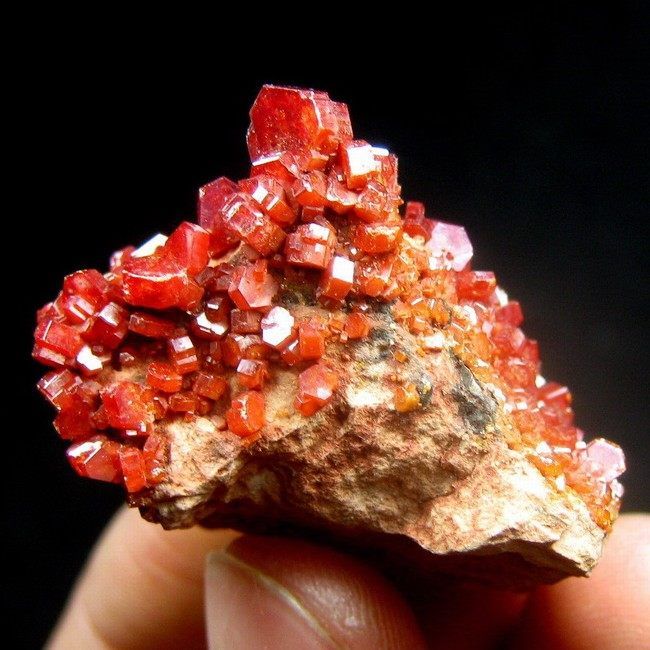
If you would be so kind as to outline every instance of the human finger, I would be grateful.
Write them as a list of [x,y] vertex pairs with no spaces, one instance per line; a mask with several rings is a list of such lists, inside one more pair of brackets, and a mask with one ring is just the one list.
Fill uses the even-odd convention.
[[205,557],[209,551],[225,547],[237,535],[231,531],[207,531],[198,527],[188,530],[166,531],[141,519],[137,511],[121,508],[98,541],[85,568],[76,585],[48,646],[52,650],[116,648],[134,650],[149,648],[201,648],[205,646],[205,635],[203,609],[203,573]]

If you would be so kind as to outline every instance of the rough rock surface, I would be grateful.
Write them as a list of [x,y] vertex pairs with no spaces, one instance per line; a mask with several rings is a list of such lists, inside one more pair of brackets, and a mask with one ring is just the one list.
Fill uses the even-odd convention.
[[[551,582],[569,575],[587,575],[599,557],[605,533],[592,520],[583,501],[568,491],[558,491],[521,452],[511,450],[505,442],[513,425],[488,386],[481,385],[451,351],[418,357],[411,336],[384,312],[369,338],[329,352],[344,386],[331,407],[305,419],[292,407],[298,371],[282,370],[265,389],[268,423],[263,436],[251,442],[222,429],[223,419],[204,417],[189,423],[179,419],[168,424],[171,446],[167,480],[142,498],[131,498],[146,518],[169,528],[190,526],[197,522],[209,527],[227,526],[247,531],[322,532],[336,540],[389,552],[417,571],[448,571],[507,587],[522,588],[537,582]],[[397,344],[410,356],[402,371],[417,385],[423,407],[411,413],[395,413],[387,380],[394,371],[389,361]]]

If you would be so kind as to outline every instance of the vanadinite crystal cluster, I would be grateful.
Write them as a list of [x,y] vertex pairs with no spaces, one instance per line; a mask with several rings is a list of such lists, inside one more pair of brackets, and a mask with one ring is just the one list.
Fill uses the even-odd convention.
[[[569,389],[542,377],[537,343],[522,332],[523,311],[498,285],[493,272],[472,269],[472,245],[463,227],[428,217],[423,203],[401,201],[396,155],[354,137],[346,105],[315,91],[264,85],[252,107],[247,142],[252,163],[250,177],[236,182],[223,176],[199,188],[197,223],[183,222],[169,236],[157,235],[140,247],[127,247],[113,254],[108,272],[81,270],[66,277],[58,297],[39,311],[33,357],[51,368],[37,386],[57,410],[54,426],[69,446],[67,458],[80,476],[124,484],[133,504],[170,527],[198,522],[237,523],[237,516],[255,518],[263,507],[280,521],[301,520],[311,526],[345,527],[392,499],[435,504],[430,527],[445,518],[444,500],[456,495],[485,462],[497,473],[515,457],[542,500],[587,512],[598,529],[609,530],[619,508],[624,457],[619,447],[600,438],[587,443],[574,423]],[[457,529],[479,527],[480,511],[464,519],[456,504]],[[365,491],[363,516],[350,505],[353,491]],[[404,535],[423,512],[406,522],[402,501],[402,523],[394,531]],[[481,487],[490,496],[490,478]],[[493,449],[502,455],[488,462]]]

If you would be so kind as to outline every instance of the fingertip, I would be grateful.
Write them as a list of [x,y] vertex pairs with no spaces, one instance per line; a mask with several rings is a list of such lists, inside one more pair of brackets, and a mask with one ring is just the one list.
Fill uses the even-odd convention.
[[155,648],[201,647],[204,643],[203,592],[203,566],[206,553],[213,549],[225,547],[237,535],[231,530],[210,531],[196,527],[188,530],[166,531],[159,526],[142,520],[137,511],[120,508],[96,544],[49,642],[48,648]]
[[206,614],[210,647],[246,648],[261,647],[262,639],[269,647],[298,648],[333,648],[414,650],[426,647],[412,612],[393,586],[378,574],[358,561],[329,549],[297,540],[251,536],[244,536],[232,543],[224,553],[214,554],[209,558],[206,575]]
[[589,648],[620,650],[650,648],[650,516],[645,514],[631,514],[620,517],[611,536],[606,542],[602,559],[589,578],[571,578],[552,586],[539,589],[531,598],[513,639],[512,648],[571,650]]

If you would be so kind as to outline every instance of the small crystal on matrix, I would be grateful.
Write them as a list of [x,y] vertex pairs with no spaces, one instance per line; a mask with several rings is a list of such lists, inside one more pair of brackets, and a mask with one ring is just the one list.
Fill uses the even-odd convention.
[[305,416],[310,416],[327,405],[332,400],[334,392],[338,384],[338,378],[335,372],[322,363],[318,363],[303,371],[298,378],[298,393],[295,404],[297,409]]
[[193,389],[197,395],[214,400],[218,400],[226,392],[228,384],[223,377],[207,372],[199,372],[196,377]]
[[165,361],[152,361],[147,368],[147,384],[153,388],[166,393],[174,393],[181,390],[183,383],[183,378],[182,374],[178,373],[172,365]]
[[265,424],[264,411],[265,408],[264,399],[261,393],[254,391],[247,391],[238,395],[233,398],[230,408],[226,413],[226,420],[230,431],[238,435],[244,437],[260,431]]
[[340,301],[344,300],[352,288],[354,281],[354,273],[355,267],[354,262],[343,256],[335,255],[331,260],[322,276],[319,286],[319,292],[321,296],[335,300]]

